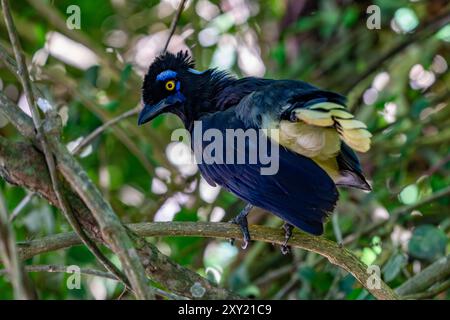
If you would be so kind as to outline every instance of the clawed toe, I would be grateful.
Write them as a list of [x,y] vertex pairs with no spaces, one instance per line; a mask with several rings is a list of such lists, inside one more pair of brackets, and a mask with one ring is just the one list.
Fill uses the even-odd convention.
[[288,242],[292,235],[293,226],[287,223],[284,223],[283,228],[285,232],[285,240],[283,244],[281,245],[280,249],[282,254],[285,255],[289,253],[290,251],[288,244]]
[[250,241],[250,239],[248,240],[244,239],[242,244],[241,247],[241,248],[245,250],[247,248]]
[[290,251],[289,245],[288,247],[286,244],[284,244],[280,246],[280,250],[283,255],[285,255],[289,253]]
[[[250,233],[249,233],[247,221],[237,220],[233,219],[230,223],[237,224],[240,228],[242,232],[243,236],[243,240],[241,247],[242,249],[246,249],[251,240]],[[235,244],[235,240],[236,239],[232,238],[229,240],[231,245],[233,245]]]

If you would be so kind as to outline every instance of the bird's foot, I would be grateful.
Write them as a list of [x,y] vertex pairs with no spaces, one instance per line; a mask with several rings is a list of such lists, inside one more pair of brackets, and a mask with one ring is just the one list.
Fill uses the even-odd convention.
[[[243,236],[243,241],[242,246],[241,244],[242,249],[246,249],[250,241],[251,241],[251,237],[249,232],[247,218],[238,216],[233,219],[230,222],[239,226],[242,232]],[[235,239],[231,238],[230,241],[231,244],[234,245]]]
[[285,232],[285,240],[283,244],[281,245],[280,249],[282,254],[285,255],[289,253],[290,251],[290,249],[288,245],[287,246],[288,242],[292,235],[292,231],[294,227],[290,224],[288,223],[284,223],[283,226],[283,228]]
[[[232,219],[230,222],[239,226],[243,234],[243,240],[242,249],[246,249],[251,239],[248,227],[247,216],[251,209],[252,209],[252,205],[248,204],[247,204],[243,210],[239,213],[239,215]],[[235,240],[236,239],[230,239],[230,243],[233,245]]]

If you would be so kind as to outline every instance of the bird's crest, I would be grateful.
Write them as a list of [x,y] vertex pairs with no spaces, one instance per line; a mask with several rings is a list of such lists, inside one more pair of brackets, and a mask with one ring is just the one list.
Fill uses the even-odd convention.
[[195,64],[194,60],[193,60],[188,51],[180,51],[176,54],[168,52],[160,54],[153,62],[150,66],[148,71],[147,76],[151,78],[151,80],[155,80],[157,76],[164,72],[168,70],[177,71],[177,70],[194,68]]

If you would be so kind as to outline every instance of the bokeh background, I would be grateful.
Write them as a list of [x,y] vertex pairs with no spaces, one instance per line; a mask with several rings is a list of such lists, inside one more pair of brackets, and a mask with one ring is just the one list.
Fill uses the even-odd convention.
[[[226,69],[240,77],[254,76],[305,80],[321,87],[348,95],[350,109],[367,124],[374,136],[372,149],[360,159],[373,188],[370,193],[340,189],[341,199],[335,214],[326,225],[325,237],[344,243],[365,263],[379,265],[386,282],[394,289],[441,257],[449,254],[450,214],[450,75],[448,71],[450,60],[450,4],[446,1],[266,0],[188,0],[168,48],[171,52],[189,49],[196,61],[197,69],[215,68]],[[30,69],[32,78],[63,119],[63,139],[71,150],[96,128],[119,114],[140,106],[141,79],[152,60],[162,50],[169,33],[169,27],[178,5],[178,0],[147,1],[133,0],[74,1],[22,0],[11,2],[14,17]],[[129,117],[109,129],[81,151],[79,156],[81,163],[124,222],[169,221],[228,221],[242,209],[243,203],[231,194],[209,186],[200,176],[195,165],[184,164],[190,148],[170,140],[170,133],[182,124],[175,116],[163,115],[150,125],[138,128],[136,116]],[[221,240],[181,237],[149,238],[166,255],[228,288],[248,297],[276,299],[373,299],[353,277],[314,253],[296,249],[288,256],[281,255],[279,248],[266,243],[254,242],[246,251]],[[62,215],[45,201],[1,180],[0,185],[19,240],[24,241],[71,230]],[[31,273],[32,278],[42,299],[116,299],[124,288],[113,280],[83,275],[81,290],[67,290],[64,273]],[[27,265],[78,265],[84,268],[100,268],[85,246],[77,246],[66,250],[39,255],[27,261]],[[25,111],[30,113],[20,85],[4,65],[0,64],[0,89]],[[249,218],[251,224],[281,226],[281,220],[255,209]],[[66,28],[67,8],[76,4],[81,10],[80,31]],[[379,6],[380,29],[368,29],[369,5]],[[13,298],[10,282],[0,273],[0,300]],[[0,115],[0,134],[11,139],[19,137],[13,127]],[[11,52],[4,21],[0,20],[0,44]],[[450,298],[448,289],[437,295],[439,299]]]

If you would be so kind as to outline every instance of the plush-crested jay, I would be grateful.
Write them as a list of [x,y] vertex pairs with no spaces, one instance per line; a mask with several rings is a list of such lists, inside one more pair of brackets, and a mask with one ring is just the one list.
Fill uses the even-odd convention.
[[[215,129],[224,134],[227,129],[277,129],[278,134],[265,136],[266,142],[246,141],[244,148],[231,149],[237,154],[255,152],[265,143],[279,145],[279,166],[276,174],[266,175],[261,174],[262,163],[210,163],[206,161],[198,165],[202,175],[212,186],[219,185],[244,200],[247,204],[242,212],[231,221],[240,226],[244,236],[244,248],[250,240],[246,217],[253,205],[271,212],[285,221],[286,241],[282,248],[283,253],[287,251],[287,242],[294,226],[314,235],[323,234],[323,222],[333,210],[338,199],[337,185],[367,190],[372,189],[363,175],[359,161],[354,151],[365,152],[369,150],[371,136],[364,123],[355,119],[345,106],[345,98],[339,94],[323,90],[301,81],[289,80],[277,80],[249,77],[238,79],[223,71],[209,69],[201,72],[194,69],[194,62],[187,52],[180,52],[176,54],[166,53],[159,55],[150,66],[143,83],[142,96],[144,107],[140,113],[138,123],[143,124],[163,113],[175,113],[193,135],[192,142],[203,138],[195,135],[194,121],[202,121],[202,130]],[[224,151],[228,152],[231,144],[228,140],[224,145]],[[201,142],[205,147],[209,142]]]

